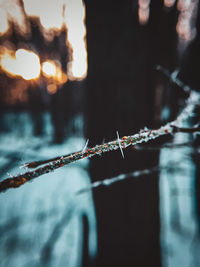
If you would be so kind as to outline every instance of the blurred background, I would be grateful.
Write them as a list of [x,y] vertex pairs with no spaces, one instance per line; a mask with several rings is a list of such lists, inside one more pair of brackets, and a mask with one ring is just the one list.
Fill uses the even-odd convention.
[[[123,1],[61,0],[36,1],[30,0],[0,0],[0,181],[27,170],[23,165],[27,162],[47,159],[82,150],[88,140],[89,147],[109,141],[117,138],[117,131],[121,137],[136,133],[145,127],[156,128],[175,118],[185,105],[187,96],[182,89],[156,70],[156,66],[161,65],[171,72],[196,91],[200,91],[199,63],[200,59],[200,4],[198,0],[127,0]],[[0,194],[0,267],[36,266],[99,267],[126,266],[179,267],[200,267],[200,177],[199,173],[200,145],[198,133],[177,133],[172,136],[163,137],[145,144],[126,149],[123,158],[119,150],[87,160],[85,159],[45,175],[16,189],[12,189]],[[90,187],[92,182],[115,177],[120,174],[126,174],[126,179],[106,187],[100,187],[77,194],[79,190]],[[199,123],[199,106],[191,117],[183,126],[191,127]],[[149,169],[148,174],[132,178],[131,171]]]

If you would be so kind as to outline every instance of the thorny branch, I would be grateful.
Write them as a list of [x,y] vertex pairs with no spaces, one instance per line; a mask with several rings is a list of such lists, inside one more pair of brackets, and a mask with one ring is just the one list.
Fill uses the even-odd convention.
[[[151,140],[167,134],[174,134],[175,130],[173,129],[183,129],[181,124],[193,114],[193,111],[197,104],[199,106],[200,98],[200,94],[192,90],[187,86],[183,85],[183,90],[187,92],[189,96],[186,102],[186,106],[175,120],[168,123],[158,129],[151,130],[146,128],[142,130],[138,133],[130,136],[125,136],[120,139],[119,137],[115,140],[104,144],[98,145],[92,148],[83,149],[83,151],[76,152],[69,155],[64,156],[45,161],[42,163],[47,163],[47,164],[34,170],[26,172],[22,174],[8,178],[0,182],[0,192],[3,192],[10,188],[15,188],[20,186],[28,181],[30,181],[42,175],[53,171],[58,168],[62,167],[76,161],[86,158],[90,158],[96,155],[100,155],[107,152],[119,149],[124,149],[132,145],[133,146],[140,143],[147,142]],[[164,68],[158,67],[164,74],[170,77],[171,81],[180,85],[181,81],[176,78],[174,74],[170,75]],[[37,167],[41,163],[34,162],[27,164],[27,166],[33,168]]]

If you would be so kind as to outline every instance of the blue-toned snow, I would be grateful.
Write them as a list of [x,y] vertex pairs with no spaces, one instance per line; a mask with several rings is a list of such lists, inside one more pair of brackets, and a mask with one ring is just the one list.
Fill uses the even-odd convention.
[[[192,160],[191,154],[193,151],[191,146],[186,146],[176,148],[162,148],[160,156],[160,165],[167,168],[170,166],[174,168],[170,171],[164,168],[161,170],[159,179],[160,183],[160,207],[161,229],[160,237],[161,245],[162,267],[200,267],[200,243],[197,220],[197,216],[195,208],[195,166]],[[181,133],[177,133],[174,137],[173,143],[183,143],[191,141],[191,135]]]
[[[60,266],[77,267],[81,266],[83,246],[83,216],[86,216],[89,226],[89,252],[91,257],[95,256],[97,247],[96,224],[94,207],[91,193],[75,195],[78,190],[89,185],[90,179],[87,171],[88,161],[84,160],[58,169],[52,173],[44,175],[16,189],[11,189],[0,195],[0,267],[50,266]],[[45,131],[43,137],[37,138],[32,135],[32,124],[29,115],[25,113],[13,114],[15,113],[6,113],[3,118],[8,131],[0,134],[0,168],[1,172],[0,179],[6,178],[8,173],[14,175],[24,171],[18,167],[27,162],[32,161],[46,159],[80,150],[84,147],[86,141],[82,133],[82,117],[77,117],[74,119],[78,134],[68,136],[63,144],[59,145],[52,144],[52,129],[49,114],[45,114]]]

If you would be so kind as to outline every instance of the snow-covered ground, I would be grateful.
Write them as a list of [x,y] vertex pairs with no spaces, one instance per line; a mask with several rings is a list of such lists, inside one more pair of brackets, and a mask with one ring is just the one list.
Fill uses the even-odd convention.
[[[196,210],[195,209],[196,202],[195,195],[195,166],[191,157],[193,150],[191,146],[182,146],[174,148],[162,148],[160,156],[160,165],[164,167],[160,173],[160,208],[161,230],[160,239],[161,243],[162,263],[163,267],[200,267],[200,245],[199,228]],[[191,137],[187,134],[177,133],[174,138],[174,143],[185,143],[191,141]],[[171,171],[167,168],[170,166],[174,168]]]
[[[94,207],[91,192],[88,192],[84,194],[76,195],[77,191],[89,185],[90,179],[87,170],[88,160],[83,160],[78,163],[61,168],[52,173],[40,177],[32,181],[17,189],[11,189],[0,195],[0,267],[47,266],[60,266],[77,267],[81,266],[83,255],[84,229],[89,228],[88,235],[88,248],[91,258],[95,255],[97,247],[96,224]],[[7,125],[7,132],[1,133],[0,138],[0,179],[25,171],[18,167],[26,162],[45,159],[74,152],[82,149],[85,144],[85,139],[81,133],[81,124],[78,128],[78,134],[72,135],[67,138],[63,144],[59,145],[52,144],[52,127],[50,121],[49,114],[45,114],[45,132],[42,137],[37,138],[32,135],[32,124],[29,115],[25,113],[14,114],[9,113],[3,118]],[[74,119],[76,126],[80,124],[82,118],[78,117]]]

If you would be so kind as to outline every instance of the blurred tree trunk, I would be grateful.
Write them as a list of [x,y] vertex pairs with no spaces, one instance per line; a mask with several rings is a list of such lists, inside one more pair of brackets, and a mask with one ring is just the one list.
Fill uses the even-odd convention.
[[[179,78],[186,84],[188,85],[195,90],[199,92],[200,92],[200,77],[199,73],[200,57],[200,26],[199,28],[200,22],[200,1],[198,4],[198,11],[196,21],[196,36],[189,45],[186,50],[183,56],[180,66]],[[200,146],[200,136],[196,134],[194,144],[194,150],[193,159],[196,165],[195,191],[196,203],[195,203],[198,220],[199,234],[198,238],[200,238],[200,168],[199,164],[200,158],[200,154],[195,152],[196,148]],[[200,122],[199,116],[200,112],[200,107],[198,107],[197,106],[195,115],[193,119],[193,123],[199,124]]]
[[[116,138],[116,130],[122,136],[135,133],[145,126],[155,127],[155,66],[159,63],[169,67],[172,63],[174,44],[174,32],[165,45],[166,36],[170,30],[170,25],[167,24],[162,11],[162,1],[157,1],[151,7],[152,15],[148,24],[143,26],[139,25],[137,13],[137,1],[93,1],[85,0],[86,6],[86,16],[88,59],[86,134],[90,141],[89,146],[102,143],[103,138],[107,141]],[[130,179],[107,188],[99,189],[93,193],[96,207],[99,240],[98,245],[99,251],[97,259],[97,266],[161,266],[159,236],[159,209],[158,186],[158,176],[154,174],[145,177],[141,177],[137,180]],[[97,159],[91,160],[90,171],[93,180],[113,176],[123,172],[127,173],[136,169],[150,168],[158,163],[158,152],[138,152],[131,148],[125,151],[125,159],[123,159],[119,151],[114,152]],[[160,25],[160,19],[164,22]],[[165,49],[168,44],[167,52]],[[160,28],[164,25],[164,29]]]

